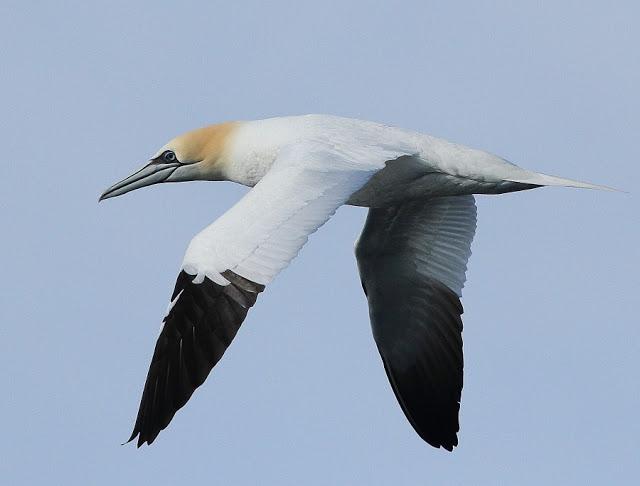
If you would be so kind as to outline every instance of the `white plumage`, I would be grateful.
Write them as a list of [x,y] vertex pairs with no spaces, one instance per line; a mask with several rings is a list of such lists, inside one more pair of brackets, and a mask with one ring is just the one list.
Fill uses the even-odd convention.
[[473,194],[498,194],[549,185],[607,189],[603,187],[527,171],[499,157],[416,132],[370,122],[323,115],[310,115],[246,122],[235,122],[203,128],[177,137],[161,148],[147,166],[106,191],[100,199],[116,196],[150,184],[200,179],[233,181],[253,187],[235,206],[193,238],[188,248],[150,368],[132,438],[138,437],[138,444],[151,443],[202,382],[228,346],[258,294],[295,257],[308,238],[345,203],[371,208],[356,250],[363,287],[368,299],[373,331],[390,383],[410,423],[427,443],[450,450],[457,444],[459,402],[462,385],[461,293],[476,223],[476,210]]

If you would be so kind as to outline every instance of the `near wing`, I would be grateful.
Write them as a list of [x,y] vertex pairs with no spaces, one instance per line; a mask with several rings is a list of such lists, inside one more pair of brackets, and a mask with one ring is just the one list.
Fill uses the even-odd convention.
[[195,237],[188,248],[167,315],[152,358],[131,440],[138,436],[138,446],[146,442],[150,445],[205,379],[232,341],[247,313],[266,284],[294,258],[309,236],[328,220],[334,212],[378,170],[383,167],[388,153],[370,154],[365,164],[326,145],[306,143],[282,149],[272,167],[259,183],[225,214]]
[[407,418],[418,434],[429,444],[450,450],[458,444],[457,433],[459,429],[458,417],[463,379],[462,325],[461,316],[463,309],[459,299],[465,279],[465,273],[476,225],[476,209],[473,196],[452,196],[409,202],[393,208],[370,209],[365,226],[356,246],[356,254],[363,287],[368,299],[373,334],[392,388]]

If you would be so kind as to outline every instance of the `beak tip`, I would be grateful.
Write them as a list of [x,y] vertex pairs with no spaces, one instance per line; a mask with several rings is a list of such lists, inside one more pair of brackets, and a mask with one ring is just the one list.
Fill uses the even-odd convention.
[[103,200],[122,195],[139,188],[166,181],[170,177],[180,164],[158,164],[153,161],[135,173],[105,190],[98,200],[98,202]]

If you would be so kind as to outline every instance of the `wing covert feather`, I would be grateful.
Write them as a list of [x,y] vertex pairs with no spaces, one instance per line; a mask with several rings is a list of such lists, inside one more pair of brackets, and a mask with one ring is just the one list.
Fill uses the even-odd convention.
[[272,168],[255,187],[219,219],[195,236],[188,248],[151,362],[131,440],[138,438],[138,446],[153,442],[161,430],[167,427],[177,410],[184,406],[197,387],[201,385],[233,340],[248,311],[264,288],[297,254],[310,235],[329,219],[339,207],[385,163],[382,159],[364,163],[349,158],[323,145],[313,144],[299,145],[282,150]]

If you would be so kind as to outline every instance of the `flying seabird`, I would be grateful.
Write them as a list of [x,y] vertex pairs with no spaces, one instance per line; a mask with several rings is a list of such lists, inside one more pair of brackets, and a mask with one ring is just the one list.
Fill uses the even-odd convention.
[[195,180],[232,181],[252,188],[238,203],[192,239],[186,252],[151,362],[131,440],[138,438],[137,445],[151,444],[205,379],[227,349],[257,297],[284,267],[295,257],[308,238],[344,204],[369,208],[365,226],[354,248],[362,284],[368,303],[372,330],[388,379],[404,414],[419,436],[430,445],[451,451],[458,443],[458,418],[463,380],[462,319],[461,292],[476,225],[475,194],[499,194],[547,186],[563,186],[596,189],[608,188],[525,170],[495,155],[408,130],[365,121],[324,115],[308,115],[212,125],[178,136],[161,148],[142,169],[106,190],[99,199],[115,197],[151,184]]

